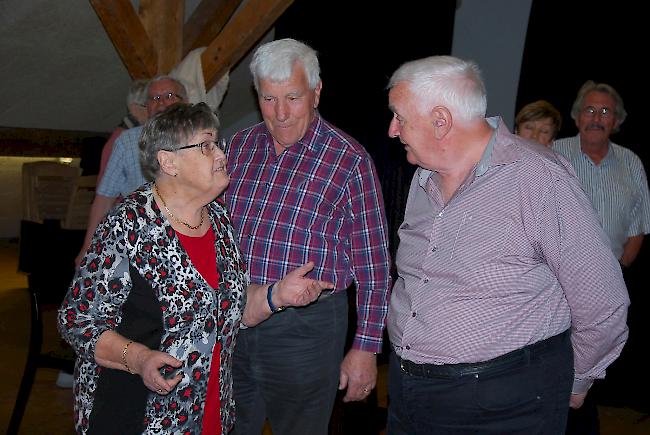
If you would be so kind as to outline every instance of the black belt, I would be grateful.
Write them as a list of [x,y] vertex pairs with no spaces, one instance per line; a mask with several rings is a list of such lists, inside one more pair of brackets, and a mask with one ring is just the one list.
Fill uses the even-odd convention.
[[570,340],[570,328],[564,332],[557,335],[487,361],[474,363],[444,364],[440,365],[432,364],[419,364],[401,358],[395,354],[402,370],[409,375],[432,378],[456,378],[469,375],[475,375],[493,373],[526,365],[530,361],[536,357],[549,351],[555,350],[566,340]]

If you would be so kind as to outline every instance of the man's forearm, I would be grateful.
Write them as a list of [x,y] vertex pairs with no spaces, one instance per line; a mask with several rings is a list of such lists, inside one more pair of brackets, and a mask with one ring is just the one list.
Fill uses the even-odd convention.
[[109,197],[101,195],[96,195],[90,209],[88,223],[83,245],[77,257],[76,264],[79,265],[82,258],[90,245],[93,236],[99,224],[106,215],[113,205],[116,199],[115,197]]
[[629,237],[626,242],[624,246],[623,254],[619,260],[623,266],[628,267],[634,262],[641,248],[644,238],[644,234],[640,234],[640,235]]

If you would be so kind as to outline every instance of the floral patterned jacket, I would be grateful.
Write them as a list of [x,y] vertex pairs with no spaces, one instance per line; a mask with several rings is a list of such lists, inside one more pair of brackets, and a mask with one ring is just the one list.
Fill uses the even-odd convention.
[[[220,392],[222,433],[227,433],[234,423],[234,404],[232,396],[232,355],[245,301],[245,290],[250,279],[237,244],[229,216],[222,201],[218,199],[207,205],[215,240],[219,276],[219,289],[213,290],[195,269],[174,231],[153,199],[150,183],[126,197],[99,226],[59,311],[59,331],[77,353],[75,372],[75,426],[78,433],[86,433],[91,425],[93,433],[200,433],[212,352],[217,340],[221,344],[220,363]],[[167,353],[184,362],[184,377],[174,390],[165,397],[147,390],[141,378],[122,371],[98,366],[95,361],[95,346],[100,335],[107,330],[114,330],[130,339]],[[135,424],[118,426],[130,418]]]

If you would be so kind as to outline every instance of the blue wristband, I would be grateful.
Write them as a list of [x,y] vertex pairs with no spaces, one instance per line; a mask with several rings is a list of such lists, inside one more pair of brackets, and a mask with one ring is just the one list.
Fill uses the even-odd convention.
[[272,299],[272,291],[275,284],[276,283],[269,285],[267,291],[267,301],[270,309],[272,313],[276,313],[284,310],[286,308],[283,306],[277,307],[273,304]]

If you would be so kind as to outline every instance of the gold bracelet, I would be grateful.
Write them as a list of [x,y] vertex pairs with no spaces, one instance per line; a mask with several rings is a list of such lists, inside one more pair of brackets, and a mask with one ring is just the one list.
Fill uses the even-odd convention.
[[134,341],[128,341],[124,346],[122,352],[122,362],[126,369],[128,373],[133,374],[135,374],[129,367],[126,359],[128,348],[133,342]]

